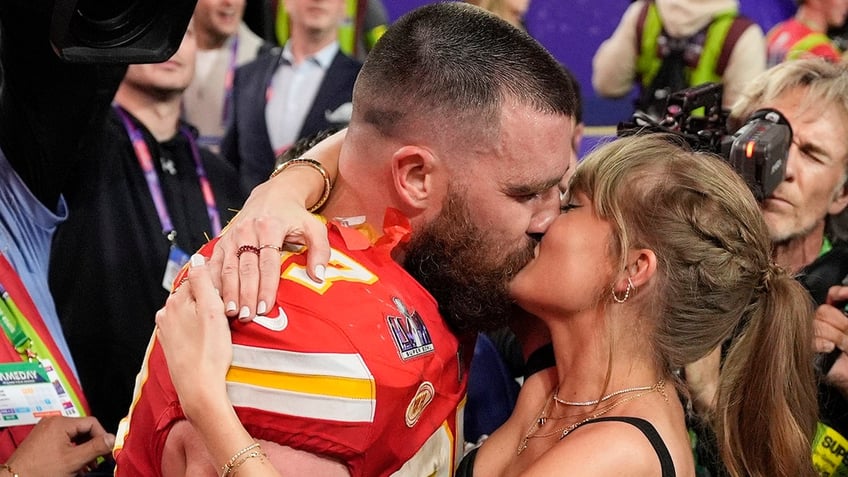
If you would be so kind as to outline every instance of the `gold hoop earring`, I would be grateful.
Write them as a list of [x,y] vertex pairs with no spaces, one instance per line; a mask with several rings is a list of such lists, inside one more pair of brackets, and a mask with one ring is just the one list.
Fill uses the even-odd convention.
[[630,277],[627,278],[628,283],[627,287],[625,291],[623,298],[619,298],[616,293],[613,285],[611,292],[613,299],[616,303],[622,304],[626,302],[630,295],[632,290],[635,288],[632,283]]

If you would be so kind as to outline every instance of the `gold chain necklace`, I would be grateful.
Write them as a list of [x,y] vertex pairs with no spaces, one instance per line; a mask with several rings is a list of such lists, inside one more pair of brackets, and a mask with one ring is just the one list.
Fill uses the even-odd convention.
[[[550,398],[546,399],[545,404],[537,417],[533,422],[529,428],[517,449],[517,455],[519,455],[527,448],[530,439],[550,437],[559,434],[561,439],[578,427],[609,412],[620,405],[656,391],[660,392],[667,402],[667,396],[664,390],[664,379],[660,379],[658,382],[651,386],[646,386],[641,388],[642,392],[619,400],[583,419],[561,428],[553,432],[544,434],[536,434],[548,419],[561,419],[549,417],[545,415],[556,395],[556,389]],[[620,392],[616,395],[624,394]]]
[[619,395],[634,392],[651,390],[654,386],[643,386],[641,387],[633,387],[619,390],[603,396],[599,399],[588,401],[570,401],[562,399],[558,397],[559,387],[553,396],[554,401],[561,404],[573,406],[591,406],[599,404]]

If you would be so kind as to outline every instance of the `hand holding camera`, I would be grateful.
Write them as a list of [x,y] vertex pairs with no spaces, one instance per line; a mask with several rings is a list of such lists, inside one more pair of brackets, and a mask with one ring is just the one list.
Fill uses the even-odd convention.
[[826,302],[818,307],[815,314],[815,345],[818,355],[816,364],[822,374],[828,381],[842,390],[843,394],[848,395],[848,353],[848,314],[845,309],[848,304],[848,276],[840,286],[833,286],[828,291]]

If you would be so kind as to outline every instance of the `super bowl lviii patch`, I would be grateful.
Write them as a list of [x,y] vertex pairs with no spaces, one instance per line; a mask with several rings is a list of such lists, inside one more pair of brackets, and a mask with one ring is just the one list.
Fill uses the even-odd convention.
[[386,317],[388,326],[400,357],[404,360],[416,357],[433,351],[434,347],[431,337],[424,322],[418,312],[413,310],[409,310],[400,298],[393,297],[392,300],[401,316],[396,316],[390,315]]

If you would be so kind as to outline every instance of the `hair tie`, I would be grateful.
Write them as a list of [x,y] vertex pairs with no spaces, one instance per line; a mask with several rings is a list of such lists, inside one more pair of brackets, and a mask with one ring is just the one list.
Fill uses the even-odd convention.
[[766,292],[771,292],[774,281],[778,279],[781,275],[785,274],[785,270],[774,262],[769,262],[768,266],[765,269],[762,274],[759,289]]

